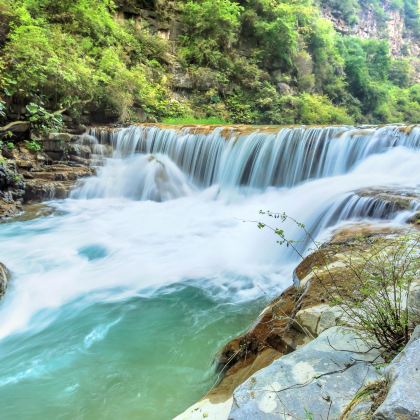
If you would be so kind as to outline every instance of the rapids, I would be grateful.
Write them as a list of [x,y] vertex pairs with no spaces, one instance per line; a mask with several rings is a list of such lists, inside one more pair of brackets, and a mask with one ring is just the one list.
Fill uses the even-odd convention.
[[[379,223],[401,224],[420,205],[416,201],[408,211],[402,212],[376,198],[356,196],[355,191],[371,187],[414,189],[420,185],[420,127],[404,128],[396,126],[357,128],[347,127],[282,129],[244,133],[234,129],[216,129],[207,134],[193,129],[180,130],[135,126],[113,131],[94,129],[86,139],[97,144],[98,161],[104,161],[96,176],[79,184],[69,199],[49,202],[55,210],[54,214],[29,221],[0,224],[0,259],[14,273],[7,294],[0,304],[0,419],[80,419],[166,419],[180,412],[201,397],[217,380],[211,365],[217,350],[232,337],[246,329],[267,301],[292,283],[292,272],[299,259],[288,249],[279,248],[270,232],[258,230],[252,221],[265,220],[258,210],[284,211],[303,223],[318,237],[325,237],[333,226],[353,220],[373,219]],[[287,236],[296,239],[304,235],[298,226],[285,224]]]

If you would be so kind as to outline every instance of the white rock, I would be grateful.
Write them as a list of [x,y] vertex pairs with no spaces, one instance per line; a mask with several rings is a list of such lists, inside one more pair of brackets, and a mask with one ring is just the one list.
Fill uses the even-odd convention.
[[189,408],[184,412],[175,418],[174,420],[201,420],[205,419],[214,420],[227,420],[230,411],[233,403],[233,399],[232,397],[224,401],[216,403],[206,399],[201,400]]
[[326,304],[322,304],[303,309],[297,312],[296,317],[297,324],[303,331],[314,337],[317,336],[327,329],[337,325],[339,321],[343,316],[343,312],[338,306],[330,306]]
[[397,419],[399,420],[420,419],[420,326],[417,326],[410,341],[405,348],[391,363],[386,370],[386,374],[389,378],[390,386],[385,400],[374,414],[373,419],[378,420],[390,420]]
[[339,418],[343,411],[353,399],[358,390],[367,385],[378,380],[379,374],[372,363],[378,356],[377,350],[367,352],[368,346],[362,342],[356,332],[350,328],[340,327],[333,327],[324,332],[317,338],[305,346],[288,355],[279,358],[269,366],[257,372],[235,390],[232,409],[227,418],[232,419],[272,419],[307,418],[309,412],[315,419],[328,418],[332,419]]

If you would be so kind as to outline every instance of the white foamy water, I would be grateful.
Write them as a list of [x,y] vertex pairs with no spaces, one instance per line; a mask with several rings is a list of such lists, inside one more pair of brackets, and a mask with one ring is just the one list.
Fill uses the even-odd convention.
[[[168,378],[168,387],[177,388],[177,402],[169,402],[165,409],[171,415],[199,397],[190,392],[204,392],[211,379],[210,361],[222,343],[242,330],[261,308],[261,299],[266,300],[292,283],[292,271],[299,259],[289,251],[278,247],[271,232],[257,229],[254,220],[274,222],[259,215],[259,210],[283,211],[304,223],[315,235],[323,235],[332,226],[351,220],[374,219],[399,224],[413,212],[401,213],[390,204],[374,198],[357,196],[353,192],[368,187],[417,188],[420,184],[420,131],[416,127],[407,134],[398,127],[359,130],[348,127],[321,129],[285,129],[275,134],[253,133],[246,136],[230,133],[227,141],[219,129],[207,135],[154,128],[132,127],[107,135],[98,133],[98,151],[110,143],[114,150],[96,176],[83,182],[67,200],[50,203],[58,210],[57,214],[31,221],[0,225],[0,258],[14,274],[9,289],[0,306],[0,397],[8,401],[5,412],[13,418],[30,418],[20,407],[18,397],[29,392],[33,397],[32,418],[44,418],[63,411],[65,419],[78,417],[77,407],[82,407],[82,418],[113,418],[115,405],[125,406],[125,418],[140,416],[160,418],[158,400],[163,391],[154,381]],[[36,409],[36,391],[25,380],[34,380],[52,402],[52,408]],[[155,359],[153,348],[170,337],[174,340],[166,355],[169,365]],[[286,224],[286,235],[296,240],[303,237],[297,226]],[[83,394],[94,400],[99,393],[110,397],[94,404],[85,400]],[[104,365],[99,367],[91,360],[93,354]],[[102,384],[95,377],[95,369],[101,372]],[[191,367],[196,357],[203,365]],[[192,379],[190,383],[178,386],[187,377]],[[414,201],[412,211],[419,205]]]

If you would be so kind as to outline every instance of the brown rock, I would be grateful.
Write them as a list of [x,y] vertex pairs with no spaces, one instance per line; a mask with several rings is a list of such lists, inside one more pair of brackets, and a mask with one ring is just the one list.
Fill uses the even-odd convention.
[[0,127],[0,134],[9,131],[13,133],[24,133],[29,131],[30,127],[30,123],[26,121],[14,121],[2,127]]

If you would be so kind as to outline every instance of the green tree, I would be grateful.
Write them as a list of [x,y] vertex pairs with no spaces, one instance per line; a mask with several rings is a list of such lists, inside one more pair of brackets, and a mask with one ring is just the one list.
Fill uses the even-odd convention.
[[183,46],[182,53],[186,61],[191,64],[208,65],[219,67],[219,63],[223,58],[223,53],[231,49],[233,45],[237,40],[240,24],[240,15],[243,9],[238,3],[230,0],[203,0],[199,2],[193,1],[189,1],[182,7],[182,19],[184,31],[181,40]]

